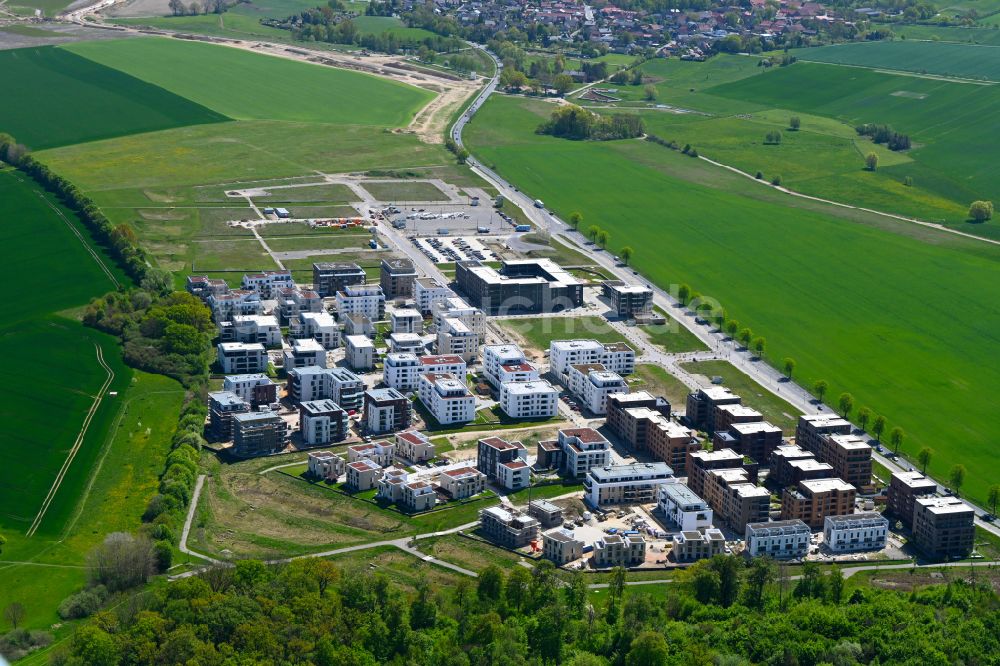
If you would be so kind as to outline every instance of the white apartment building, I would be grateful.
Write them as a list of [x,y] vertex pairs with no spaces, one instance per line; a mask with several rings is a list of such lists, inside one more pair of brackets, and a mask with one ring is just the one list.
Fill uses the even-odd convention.
[[276,309],[283,323],[290,323],[292,319],[303,313],[319,313],[324,312],[323,300],[319,294],[312,290],[303,290],[296,288],[294,289],[279,289],[275,298],[277,305]]
[[399,457],[412,462],[421,462],[435,458],[436,453],[436,447],[424,433],[414,430],[410,430],[399,433],[395,436],[396,453]]
[[520,382],[510,382],[500,385],[500,407],[510,418],[528,418],[543,419],[555,416],[558,410],[558,391],[548,381],[542,380]]
[[436,503],[436,493],[432,486],[425,481],[418,481],[420,480],[404,484],[401,490],[401,496],[399,503],[403,509],[411,513],[428,510],[434,507]]
[[415,279],[414,288],[415,307],[423,314],[430,314],[436,302],[443,301],[455,296],[454,291],[436,279],[428,277],[419,277]]
[[289,330],[289,336],[293,338],[312,338],[327,349],[334,349],[340,345],[340,330],[332,316],[326,312],[304,312],[291,319]]
[[886,547],[889,527],[889,520],[879,512],[868,512],[859,514],[831,516],[826,516],[824,523],[824,543],[833,553],[846,553],[873,550],[881,550]]
[[625,503],[655,503],[659,486],[676,482],[672,469],[662,461],[653,463],[638,463],[623,465],[610,465],[592,468],[584,480],[585,500],[595,507]]
[[745,530],[745,553],[750,557],[756,557],[766,555],[776,559],[800,558],[805,556],[808,552],[811,536],[810,528],[802,520],[796,520],[764,522],[747,524]]
[[383,365],[383,380],[388,386],[403,392],[408,392],[417,390],[420,375],[423,371],[419,358],[413,353],[407,352],[405,353],[390,353],[386,355]]
[[279,271],[267,271],[259,273],[249,274],[244,274],[242,281],[242,288],[245,290],[252,290],[259,294],[262,299],[270,299],[274,298],[279,289],[295,289],[295,284],[291,272],[287,270]]
[[342,318],[349,315],[356,314],[369,317],[373,321],[378,321],[383,318],[385,310],[385,296],[380,284],[346,285],[342,291],[337,291],[335,298],[338,316]]
[[540,374],[537,368],[530,363],[526,362],[514,362],[500,365],[497,372],[498,381],[501,386],[507,383],[516,382],[525,382],[539,380]]
[[377,464],[382,467],[390,467],[395,453],[395,445],[389,441],[380,440],[380,441],[365,443],[349,446],[347,449],[349,462],[354,462],[362,460],[369,460]]
[[500,377],[500,366],[505,365],[515,365],[527,363],[527,360],[521,348],[513,344],[503,344],[501,345],[485,345],[482,349],[482,362],[483,372],[486,378],[495,388],[499,388],[501,384]]
[[223,342],[217,345],[217,358],[224,374],[238,374],[261,373],[266,371],[268,363],[267,355],[264,346],[259,343]]
[[606,370],[601,364],[583,365],[578,364],[570,366],[568,373],[568,386],[571,392],[580,400],[582,405],[592,413],[598,415],[605,415],[607,411],[607,400],[609,395],[619,393],[628,393],[629,389],[628,385],[619,374]]
[[460,321],[479,336],[481,341],[486,334],[487,322],[485,313],[480,309],[472,306],[460,297],[454,296],[437,302],[433,306],[434,323],[439,328],[443,326],[446,320],[451,319]]
[[454,375],[458,378],[465,378],[467,375],[467,363],[461,356],[450,354],[445,355],[426,355],[420,357],[421,369],[421,374],[428,373],[449,373]]
[[361,335],[348,335],[344,337],[345,343],[345,358],[347,363],[350,368],[363,371],[374,368],[375,362],[375,348],[373,343],[367,336]]
[[347,368],[323,368],[319,366],[309,366],[289,370],[289,397],[298,402],[327,399],[332,400],[350,413],[361,408],[365,388],[363,381]]
[[281,330],[277,320],[274,316],[266,315],[235,315],[230,322],[223,322],[219,324],[220,336],[222,340],[249,343],[257,342],[267,346],[275,346],[280,344],[282,339]]
[[712,527],[713,511],[707,502],[701,498],[685,485],[680,483],[669,483],[659,486],[657,496],[657,507],[663,514],[669,523],[676,526],[682,531],[688,532],[707,529]]
[[400,308],[395,310],[390,314],[391,330],[392,333],[400,333],[421,334],[423,330],[423,318],[421,314],[417,309],[411,308]]
[[644,563],[646,552],[646,543],[641,535],[632,535],[608,534],[597,541],[593,545],[593,563],[596,568],[602,568],[622,566],[626,567],[637,566]]
[[441,488],[447,492],[454,499],[463,499],[482,493],[486,488],[487,477],[476,469],[468,466],[443,471],[438,477],[438,482]]
[[453,318],[445,318],[442,325],[438,328],[435,351],[440,355],[459,355],[468,362],[474,361],[478,351],[480,336],[471,329],[461,319]]
[[415,333],[392,333],[389,337],[389,351],[398,353],[407,352],[418,354],[423,354],[425,350],[422,336]]
[[383,468],[376,463],[368,459],[364,459],[353,462],[349,462],[346,466],[347,476],[347,484],[359,491],[368,490],[375,487],[383,474]]
[[346,470],[346,463],[343,458],[328,451],[309,452],[308,459],[308,470],[310,475],[325,480],[334,482],[338,480],[340,476],[344,474]]
[[284,367],[286,372],[291,369],[312,366],[327,367],[327,350],[313,338],[291,339],[291,347],[283,350]]
[[550,361],[552,372],[558,377],[562,377],[568,373],[570,366],[585,364],[601,364],[609,371],[624,375],[634,372],[636,353],[632,348],[623,343],[603,343],[590,339],[558,340],[552,342],[550,346]]
[[449,373],[424,373],[419,376],[418,395],[422,404],[434,417],[440,424],[465,423],[474,420],[476,411],[476,399],[469,390],[464,381]]
[[563,454],[563,462],[562,469],[566,475],[576,478],[584,477],[592,468],[608,466],[611,460],[611,444],[601,433],[591,428],[569,428],[558,430],[557,443]]
[[497,465],[497,482],[504,488],[510,490],[518,490],[530,486],[530,467],[525,461],[518,459],[502,462]]
[[213,320],[217,323],[231,321],[236,315],[251,315],[263,313],[263,305],[259,296],[256,292],[248,290],[233,290],[219,294],[211,294],[208,298],[208,305],[212,312]]

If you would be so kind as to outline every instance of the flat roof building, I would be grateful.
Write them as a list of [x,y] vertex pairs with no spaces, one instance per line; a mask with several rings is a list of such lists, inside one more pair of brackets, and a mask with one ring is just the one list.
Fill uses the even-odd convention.
[[500,390],[500,407],[510,418],[519,419],[525,418],[540,419],[547,419],[556,415],[558,411],[558,391],[546,380],[508,382],[501,385]]
[[232,454],[238,457],[245,458],[276,453],[284,449],[288,440],[288,431],[287,424],[278,414],[268,411],[239,413],[233,415],[233,441]]
[[612,313],[615,317],[622,319],[637,318],[641,319],[647,317],[652,313],[653,303],[653,290],[643,285],[632,285],[616,280],[602,281],[602,293],[610,302]]
[[710,386],[691,393],[687,396],[685,417],[688,423],[696,429],[704,430],[710,434],[714,432],[715,428],[716,408],[725,405],[736,405],[741,403],[741,398],[724,386]]
[[222,342],[217,345],[217,358],[224,374],[239,374],[262,373],[267,370],[268,358],[264,346],[258,343]]
[[799,417],[796,430],[795,444],[819,455],[822,447],[821,436],[837,434],[846,435],[851,434],[853,427],[850,422],[835,414],[829,413],[821,414],[806,414]]
[[540,529],[538,520],[529,516],[512,513],[498,506],[483,509],[480,513],[481,531],[487,538],[503,546],[510,548],[522,548],[538,538]]
[[824,523],[824,544],[834,553],[847,553],[863,551],[882,550],[886,546],[889,528],[889,521],[880,513],[871,512],[850,515],[826,516]]
[[713,439],[713,443],[716,448],[729,448],[759,461],[765,461],[769,459],[772,452],[782,444],[782,429],[765,421],[734,423],[724,431],[716,429]]
[[361,267],[354,263],[319,262],[313,264],[313,287],[321,297],[330,297],[343,290],[350,285],[365,284],[367,279],[365,271]]
[[849,515],[854,513],[857,490],[854,486],[838,478],[827,478],[800,481],[796,487],[786,487],[782,496],[781,520],[800,519],[813,529],[822,529],[826,516]]
[[795,559],[805,557],[808,553],[811,537],[811,530],[802,520],[783,520],[781,521],[751,523],[746,525],[745,532],[745,554],[751,557],[767,556],[776,559]]
[[973,551],[975,538],[974,511],[970,505],[955,497],[919,497],[914,500],[913,529],[913,540],[917,548],[928,557],[934,559],[943,559],[968,556]]
[[299,406],[300,424],[300,429],[303,441],[306,446],[317,446],[329,444],[345,439],[348,435],[349,421],[347,412],[331,399],[302,402]]
[[573,536],[573,532],[559,527],[542,534],[543,546],[543,557],[553,562],[559,567],[582,558],[584,543]]
[[373,433],[384,433],[397,432],[409,428],[412,420],[410,400],[397,390],[392,388],[370,389],[364,393],[364,417],[367,430]]
[[625,465],[611,465],[593,468],[589,471],[584,481],[585,499],[594,507],[628,503],[632,504],[655,503],[658,487],[666,483],[673,483],[675,479],[672,469],[664,463],[656,463],[637,463]]
[[679,482],[661,485],[658,490],[657,499],[657,507],[662,513],[669,524],[677,526],[681,531],[695,531],[712,527],[713,512],[708,503],[693,492],[685,485]]
[[702,530],[685,530],[673,536],[671,554],[678,563],[693,562],[702,559],[706,559],[725,553],[726,547],[725,537],[721,530],[713,528],[707,528]]
[[477,260],[456,262],[456,283],[472,305],[480,308],[490,315],[530,312],[555,312],[582,306],[583,302],[583,283],[553,261],[546,259],[536,260],[504,260],[499,271]]
[[911,472],[896,472],[892,474],[887,493],[887,510],[907,527],[912,527],[915,502],[917,498],[937,495],[937,483],[917,471]]
[[593,563],[595,568],[621,567],[632,567],[642,565],[645,561],[646,549],[647,545],[644,538],[637,534],[607,534],[593,544]]
[[385,258],[381,260],[380,284],[387,299],[408,298],[413,296],[414,286],[417,275],[412,261],[405,258]]

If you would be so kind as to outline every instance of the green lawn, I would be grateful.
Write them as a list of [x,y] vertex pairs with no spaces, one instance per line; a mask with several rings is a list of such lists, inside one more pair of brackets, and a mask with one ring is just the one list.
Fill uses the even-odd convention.
[[327,234],[301,237],[281,237],[268,240],[268,244],[275,252],[284,251],[323,249],[353,248],[359,249],[368,248],[368,242],[371,237],[371,234],[356,234],[337,236]]
[[673,353],[677,352],[700,351],[709,349],[704,343],[688,329],[682,326],[674,319],[655,308],[661,314],[667,317],[665,325],[645,325],[640,327],[641,331],[645,332],[652,343],[662,347],[665,351]]
[[634,375],[628,378],[629,390],[633,392],[640,391],[646,391],[657,397],[665,397],[670,402],[673,409],[679,411],[685,403],[686,397],[690,390],[685,384],[661,367],[650,364],[637,364]]
[[[765,389],[740,370],[726,361],[702,361],[682,364],[683,368],[689,372],[702,375],[710,379],[717,376],[724,378],[722,384],[741,397],[743,403],[762,413],[766,421],[782,428],[784,434],[788,436],[793,435],[800,411],[787,402]],[[711,384],[706,382],[706,386]]]
[[[798,360],[797,378],[806,385],[823,378],[830,383],[830,396],[850,390],[859,405],[868,405],[908,432],[903,451],[912,454],[927,444],[938,452],[929,472],[942,476],[958,460],[977,473],[967,480],[967,492],[981,498],[990,484],[1000,480],[991,463],[996,454],[993,396],[1000,388],[1000,367],[982,361],[1000,342],[1000,313],[992,305],[1000,294],[1000,251],[981,243],[875,220],[853,212],[772,196],[772,191],[714,168],[710,170],[683,155],[642,141],[576,142],[536,135],[533,130],[548,108],[525,100],[498,98],[489,102],[470,127],[467,142],[486,165],[493,165],[529,196],[541,198],[563,218],[579,209],[588,220],[599,220],[617,241],[635,247],[634,267],[664,288],[685,282],[720,302],[729,314],[768,339],[768,357],[777,364],[787,355]],[[742,83],[793,72],[799,64]],[[827,95],[817,83],[812,95]],[[882,76],[859,68],[861,76]],[[849,97],[851,88],[834,93]]]
[[406,27],[400,18],[377,16],[363,16],[354,17],[353,22],[360,34],[380,34],[388,32],[403,40],[422,40],[426,38],[434,38],[436,34],[424,29]]
[[247,120],[269,119],[304,122],[392,127],[407,124],[418,110],[433,98],[433,93],[419,88],[356,72],[293,61],[205,43],[162,38],[144,38],[82,42],[62,47],[86,58],[152,83],[232,118]]
[[624,337],[612,328],[602,317],[592,316],[569,317],[553,316],[538,316],[540,317],[498,320],[498,324],[527,342],[529,346],[540,351],[547,351],[552,340],[577,339],[593,339],[603,343],[620,342],[627,342]]
[[329,203],[333,202],[344,203],[357,200],[358,196],[347,186],[338,184],[311,184],[291,187],[283,186],[279,188],[269,189],[267,194],[253,197],[254,204],[294,203],[315,202]]
[[801,60],[834,64],[840,64],[954,77],[995,81],[1000,80],[1000,50],[974,44],[907,40],[854,42],[814,48],[792,50],[792,54]]
[[0,88],[17,92],[17,102],[0,104],[0,129],[32,149],[42,149],[94,140],[183,126],[228,120],[224,115],[147,82],[79,56],[61,48],[44,46],[0,51]]

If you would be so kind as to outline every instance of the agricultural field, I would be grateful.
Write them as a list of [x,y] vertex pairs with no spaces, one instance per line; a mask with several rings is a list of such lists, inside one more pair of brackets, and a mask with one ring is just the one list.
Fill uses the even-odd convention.
[[803,61],[837,64],[879,69],[897,70],[914,73],[1000,82],[1000,50],[978,45],[928,41],[898,40],[894,41],[855,42],[812,48],[792,50],[792,54]]
[[0,51],[0,85],[6,90],[18,90],[18,103],[0,105],[0,131],[8,133],[30,148],[36,150],[144,132],[226,121],[225,116],[147,82],[79,56],[61,48],[48,46]]
[[[1000,369],[983,363],[982,354],[1000,342],[1000,314],[992,305],[1000,294],[1000,251],[984,243],[897,223],[890,224],[856,212],[796,200],[673,151],[643,141],[575,142],[534,134],[535,127],[550,105],[512,98],[491,99],[470,127],[467,142],[475,154],[530,196],[541,198],[564,219],[576,209],[611,232],[613,246],[629,244],[636,250],[631,263],[662,288],[686,282],[701,293],[717,298],[729,314],[768,340],[768,356],[775,364],[788,355],[798,360],[797,380],[808,386],[818,378],[830,382],[830,396],[850,390],[859,405],[867,405],[909,433],[903,451],[912,455],[925,444],[937,450],[929,472],[943,477],[953,462],[963,462],[972,471],[964,490],[981,499],[989,484],[1000,480],[991,463],[997,453],[991,396],[1000,390]],[[795,71],[799,64],[743,83]],[[848,94],[843,88],[830,96]]]
[[901,38],[909,40],[922,40],[991,45],[1000,45],[1000,30],[988,27],[971,27],[920,25],[901,25],[893,27],[894,33]]
[[[1000,165],[988,157],[1000,150],[1000,119],[992,111],[1000,102],[1000,88],[993,85],[981,85],[898,75],[857,68],[808,63],[799,63],[710,89],[708,93],[740,104],[749,103],[782,110],[782,120],[797,112],[841,121],[851,126],[865,122],[884,123],[911,136],[915,147],[872,174],[858,169],[834,177],[813,165],[814,178],[808,180],[809,164],[790,156],[787,171],[805,166],[801,188],[812,193],[825,192],[830,199],[877,207],[894,195],[912,199],[910,205],[931,203],[940,210],[942,200],[952,203],[961,214],[973,199],[1000,200]],[[928,216],[971,233],[1000,238],[996,224],[975,225],[967,223],[964,214],[945,215],[932,211]],[[867,185],[857,190],[873,174],[883,180],[878,198]],[[779,151],[802,144],[802,140],[785,131]],[[866,141],[859,143],[858,158],[873,145]],[[829,162],[838,163],[841,158],[831,151]],[[907,176],[912,179],[913,187],[902,185]],[[803,118],[803,129],[809,129],[810,120]],[[759,145],[758,150],[774,147]]]
[[63,47],[83,57],[147,81],[229,117],[242,120],[268,120],[391,127],[407,124],[418,110],[434,97],[429,91],[384,79],[345,70],[296,62],[286,59],[203,43],[162,38],[135,39],[82,42]]
[[[8,353],[6,368],[20,383],[0,407],[0,416],[7,435],[0,454],[0,533],[9,540],[0,559],[0,607],[17,600],[25,606],[27,626],[44,629],[57,620],[55,607],[84,582],[84,554],[111,530],[136,528],[167,451],[182,393],[173,380],[135,372],[123,365],[117,340],[87,328],[63,313],[83,305],[91,298],[126,282],[124,277],[98,248],[85,247],[86,231],[68,211],[38,195],[38,188],[13,170],[0,171],[0,242],[6,266],[21,275],[42,275],[60,288],[13,291],[0,333],[10,349],[43,349],[41,354]],[[85,434],[32,537],[27,536],[61,469],[66,462],[93,407]],[[97,361],[97,347],[102,349],[106,368]],[[28,225],[34,233],[26,234],[22,225]]]
[[163,16],[136,18],[121,18],[109,19],[109,23],[130,26],[146,26],[157,29],[239,39],[266,39],[272,41],[292,41],[289,31],[261,24],[259,17],[249,16],[238,10],[245,5],[238,5],[223,14],[206,14],[194,16]]

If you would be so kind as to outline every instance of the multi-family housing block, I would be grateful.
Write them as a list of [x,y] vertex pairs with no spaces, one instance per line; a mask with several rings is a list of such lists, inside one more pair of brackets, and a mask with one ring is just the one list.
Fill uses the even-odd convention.
[[367,336],[361,335],[348,335],[344,337],[345,343],[345,359],[349,367],[355,370],[363,371],[372,369],[375,365],[375,348],[374,344]]
[[227,375],[223,381],[223,390],[234,393],[255,408],[264,405],[271,405],[278,401],[278,385],[266,375],[262,373],[252,373],[239,375]]
[[726,547],[726,540],[722,531],[714,528],[708,528],[700,530],[686,530],[673,535],[671,553],[676,561],[680,563],[692,562],[702,559],[707,559],[725,553]]
[[811,529],[802,521],[797,519],[768,522],[751,523],[746,525],[744,536],[745,540],[745,554],[752,557],[768,556],[775,559],[790,559],[803,558],[808,554],[811,537]]
[[302,339],[292,339],[289,346],[282,351],[284,366],[286,372],[294,368],[310,367],[315,366],[328,367],[327,352],[323,345],[312,338],[304,338]]
[[912,527],[915,503],[916,498],[934,496],[937,490],[937,483],[916,471],[910,472],[893,472],[887,492],[887,508],[890,513],[907,527]]
[[348,369],[339,367],[324,368],[317,365],[291,369],[288,373],[288,393],[293,400],[299,402],[324,399],[331,399],[350,414],[361,409],[364,390],[364,383],[360,378]]
[[340,344],[340,330],[332,316],[326,312],[304,312],[292,318],[289,325],[289,338],[311,338],[327,349],[336,349]]
[[410,462],[418,463],[433,459],[436,454],[436,447],[424,433],[414,430],[407,430],[407,431],[396,434],[395,439],[396,455],[401,458]]
[[535,380],[533,381],[513,381],[502,384],[500,388],[500,408],[510,417],[516,419],[524,418],[545,419],[555,416],[558,410],[558,391],[547,380]]
[[412,261],[404,258],[381,259],[380,285],[387,299],[408,298],[413,296],[415,280],[417,276]]
[[917,548],[928,557],[935,559],[943,559],[968,556],[973,551],[975,538],[974,511],[972,507],[956,497],[919,497],[914,500],[914,510],[912,523],[913,541]]
[[415,307],[423,314],[431,314],[435,303],[446,300],[451,297],[455,296],[455,293],[447,286],[436,279],[431,277],[417,277],[414,283],[414,295]]
[[608,396],[617,393],[627,393],[629,389],[624,379],[617,373],[606,370],[602,364],[576,364],[569,367],[567,384],[570,390],[580,401],[583,406],[593,414],[600,415],[606,414]]
[[833,553],[848,553],[861,551],[880,550],[886,546],[889,528],[888,520],[880,513],[869,512],[857,514],[830,516],[825,517],[823,530],[824,538],[824,543]]
[[370,389],[364,393],[364,421],[368,431],[374,433],[389,433],[404,430],[410,427],[412,418],[412,411],[409,399],[397,390],[392,388]]
[[853,513],[857,491],[855,487],[838,478],[827,478],[800,481],[796,487],[786,487],[782,496],[781,515],[782,520],[800,519],[813,529],[822,529],[826,516],[848,515]]
[[421,402],[439,424],[467,423],[475,419],[476,409],[476,399],[469,390],[464,381],[450,373],[425,373],[420,376],[418,387],[418,395]]
[[510,548],[522,548],[537,539],[540,530],[538,519],[510,512],[498,506],[483,509],[480,513],[480,529],[487,538],[503,546]]
[[343,440],[348,436],[349,421],[347,412],[332,400],[328,399],[308,401],[299,403],[300,427],[303,443],[308,446],[320,446]]
[[358,284],[346,286],[335,294],[337,314],[342,317],[350,315],[363,315],[374,321],[381,320],[384,316],[386,299],[381,286],[376,284]]
[[597,507],[626,503],[652,503],[656,501],[658,487],[666,483],[676,482],[672,469],[663,462],[654,463],[638,463],[623,465],[611,465],[593,468],[589,471],[584,481],[585,500],[592,506]]
[[573,340],[555,340],[550,344],[549,353],[551,369],[554,375],[561,378],[568,374],[571,366],[584,364],[600,364],[607,370],[624,376],[634,372],[636,354],[632,348],[624,343],[601,343],[592,339],[575,339]]
[[668,522],[683,531],[694,531],[711,528],[713,519],[713,512],[708,503],[697,495],[682,483],[670,483],[659,486],[657,496],[657,506]]
[[269,411],[261,411],[233,414],[233,443],[232,452],[235,456],[244,458],[270,454],[282,451],[286,446],[288,439],[288,427],[284,420],[276,413]]
[[239,374],[262,373],[267,370],[268,360],[264,346],[258,343],[222,342],[217,345],[217,358],[224,374]]
[[472,467],[466,466],[445,470],[438,477],[438,482],[442,490],[452,498],[457,500],[475,496],[485,490],[487,480],[485,474]]
[[417,355],[409,352],[391,353],[386,355],[383,365],[383,380],[388,386],[403,392],[409,392],[417,389],[419,378],[423,372],[423,368]]
[[342,263],[322,262],[313,264],[313,288],[323,297],[330,297],[352,285],[365,284],[367,279],[364,270],[355,263]]

